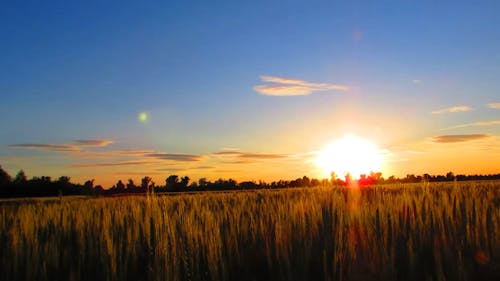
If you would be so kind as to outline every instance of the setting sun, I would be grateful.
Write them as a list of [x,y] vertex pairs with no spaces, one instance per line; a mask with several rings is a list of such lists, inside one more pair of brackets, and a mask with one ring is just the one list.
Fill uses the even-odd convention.
[[324,175],[328,176],[332,172],[341,177],[348,173],[352,175],[353,177],[358,178],[360,174],[367,174],[380,171],[382,160],[381,151],[371,142],[351,135],[347,135],[342,138],[331,143],[318,153],[318,156],[316,160],[317,165],[322,169]]

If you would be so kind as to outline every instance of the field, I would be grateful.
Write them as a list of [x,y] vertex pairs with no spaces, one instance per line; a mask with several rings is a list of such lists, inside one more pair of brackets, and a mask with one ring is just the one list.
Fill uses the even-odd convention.
[[0,203],[0,280],[500,280],[500,181],[391,185],[377,186],[364,190],[324,187],[301,189],[266,190],[239,192],[190,194],[171,196],[134,196],[115,198],[78,198],[57,200],[5,201]]

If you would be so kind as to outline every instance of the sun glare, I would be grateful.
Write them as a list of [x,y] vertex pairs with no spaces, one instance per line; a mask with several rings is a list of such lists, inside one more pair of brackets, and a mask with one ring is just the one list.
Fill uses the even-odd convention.
[[352,177],[357,178],[362,174],[367,174],[380,171],[382,160],[382,156],[381,152],[372,142],[350,135],[343,136],[343,138],[333,142],[320,151],[316,161],[317,165],[322,169],[324,174],[328,177],[333,171],[338,177],[342,177],[349,173]]

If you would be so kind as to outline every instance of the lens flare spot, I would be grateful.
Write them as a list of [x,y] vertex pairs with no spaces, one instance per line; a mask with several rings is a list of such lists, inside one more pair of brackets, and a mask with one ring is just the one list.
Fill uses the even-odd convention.
[[485,265],[486,264],[489,262],[489,258],[487,254],[483,251],[482,250],[478,250],[475,255],[475,259],[477,263]]
[[140,112],[138,115],[138,120],[143,123],[146,123],[150,118],[149,114],[146,112]]

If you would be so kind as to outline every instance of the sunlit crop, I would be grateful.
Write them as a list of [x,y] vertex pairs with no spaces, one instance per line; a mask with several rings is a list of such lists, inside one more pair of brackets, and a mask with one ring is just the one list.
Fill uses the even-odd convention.
[[478,276],[493,276],[498,273],[500,246],[500,182],[467,183],[388,185],[365,189],[319,188],[194,194],[173,196],[136,196],[113,198],[45,200],[35,201],[4,201],[0,207],[0,280],[474,280]]

